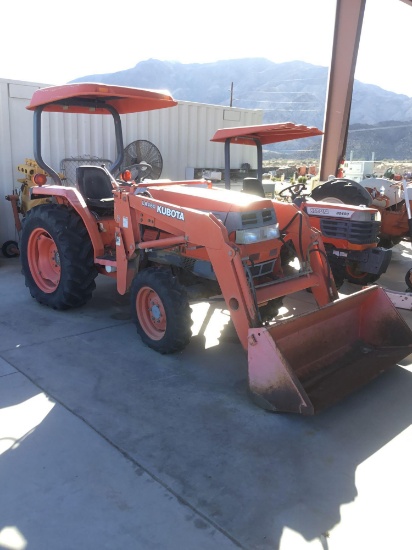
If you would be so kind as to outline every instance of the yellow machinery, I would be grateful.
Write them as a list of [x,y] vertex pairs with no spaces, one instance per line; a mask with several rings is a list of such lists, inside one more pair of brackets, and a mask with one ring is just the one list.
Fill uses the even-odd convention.
[[[46,171],[42,170],[35,160],[26,158],[25,163],[17,166],[17,170],[25,176],[16,180],[21,184],[20,189],[14,188],[12,194],[5,196],[6,200],[10,201],[12,206],[14,220],[16,229],[19,235],[22,229],[21,218],[25,216],[30,209],[37,205],[50,202],[50,198],[35,199],[31,199],[30,189],[34,186],[46,183],[49,176]],[[12,240],[8,240],[2,246],[2,252],[5,257],[14,257],[19,255],[18,243]],[[58,175],[63,179],[65,179],[62,173]]]

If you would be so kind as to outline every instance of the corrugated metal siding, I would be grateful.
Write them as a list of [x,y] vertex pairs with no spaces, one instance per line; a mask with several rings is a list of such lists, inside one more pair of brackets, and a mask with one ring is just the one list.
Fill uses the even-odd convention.
[[[163,163],[162,178],[185,179],[186,167],[224,170],[224,145],[209,142],[216,130],[222,128],[262,123],[262,111],[248,110],[180,101],[176,107],[154,111],[122,115],[124,146],[138,139],[148,140],[155,144],[161,152]],[[61,161],[66,158],[90,155],[115,160],[116,156],[113,121],[110,116],[65,115],[58,113],[42,113],[42,154],[45,161],[57,171],[61,170]],[[33,158],[32,125],[33,113],[25,109],[35,89],[48,85],[0,79],[0,189],[2,198],[21,185],[16,180],[22,176],[16,165],[24,163],[26,158]],[[10,204],[0,197],[0,245],[7,239],[17,239]],[[256,169],[256,153],[254,147],[231,146],[231,166],[238,169],[245,161]]]
[[[262,111],[256,111],[209,105],[183,101],[179,101],[178,106],[173,108],[143,113],[135,113],[122,116],[125,146],[138,139],[146,139],[154,143],[161,153],[163,161],[163,169],[161,177],[173,179],[185,179],[186,167],[217,169],[224,170],[224,145],[210,142],[216,130],[220,128],[258,124],[262,124]],[[232,168],[239,168],[242,163],[247,162],[256,169],[256,152],[253,147],[238,147],[234,146],[231,157]],[[229,112],[236,113],[235,120],[225,120],[225,113]]]

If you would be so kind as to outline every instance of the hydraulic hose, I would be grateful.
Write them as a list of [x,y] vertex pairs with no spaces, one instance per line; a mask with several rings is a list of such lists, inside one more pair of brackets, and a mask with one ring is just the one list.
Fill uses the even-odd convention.
[[[327,267],[327,279],[330,286],[332,283],[332,279],[331,275],[332,275],[331,269],[327,255],[324,251],[319,248],[318,243],[311,243],[308,247],[308,260],[309,262],[309,257],[312,252],[317,252],[322,255],[325,259]],[[316,244],[316,248],[315,248],[311,246],[315,244]]]

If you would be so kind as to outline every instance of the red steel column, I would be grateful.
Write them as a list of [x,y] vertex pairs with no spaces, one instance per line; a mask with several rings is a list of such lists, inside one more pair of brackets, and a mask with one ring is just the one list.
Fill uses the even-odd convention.
[[336,0],[336,7],[335,28],[329,76],[325,114],[324,129],[324,135],[322,139],[320,166],[320,181],[326,181],[329,175],[336,175],[339,162],[345,151],[346,145],[356,63],[366,0]]

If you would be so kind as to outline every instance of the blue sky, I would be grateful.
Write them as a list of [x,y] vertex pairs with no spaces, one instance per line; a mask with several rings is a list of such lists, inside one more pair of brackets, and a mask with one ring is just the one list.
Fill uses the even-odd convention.
[[[84,75],[113,72],[130,68],[141,61],[152,58],[190,63],[249,57],[263,57],[276,62],[299,60],[317,65],[328,66],[330,61],[336,0],[261,0],[249,4],[231,0],[209,0],[203,3],[186,0],[160,0],[144,3],[118,0],[112,4],[94,0],[72,0],[56,8],[56,2],[49,0],[23,1],[8,3],[0,37],[1,56],[0,67],[0,78],[52,84],[61,84]],[[388,90],[412,96],[412,73],[410,67],[412,8],[399,0],[367,0],[355,78],[363,82],[377,85]]]

